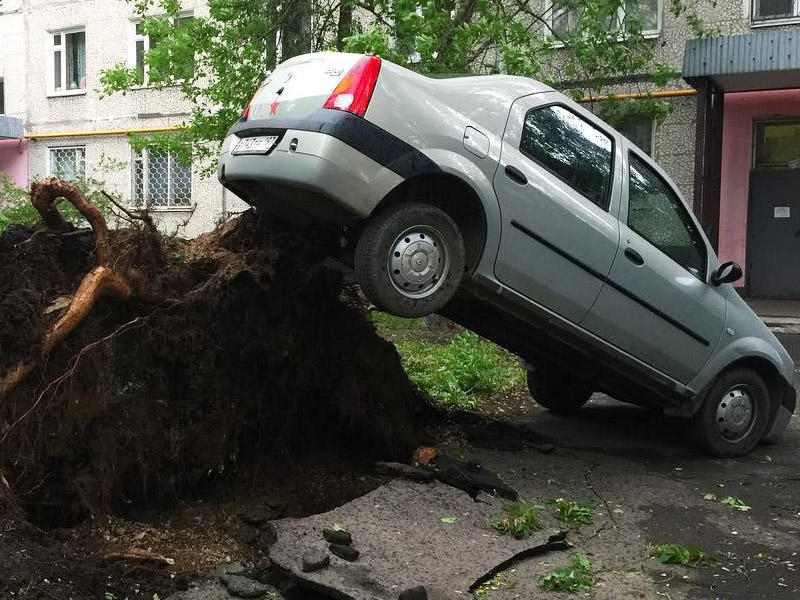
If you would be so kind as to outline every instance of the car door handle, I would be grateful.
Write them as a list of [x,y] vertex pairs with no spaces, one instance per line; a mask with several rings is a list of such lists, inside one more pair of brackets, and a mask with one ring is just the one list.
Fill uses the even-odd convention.
[[625,257],[631,262],[637,266],[641,266],[644,264],[644,260],[638,252],[632,248],[627,247],[624,252]]
[[515,182],[520,185],[527,185],[527,179],[523,172],[516,168],[510,165],[506,165],[504,170],[506,174],[509,178]]

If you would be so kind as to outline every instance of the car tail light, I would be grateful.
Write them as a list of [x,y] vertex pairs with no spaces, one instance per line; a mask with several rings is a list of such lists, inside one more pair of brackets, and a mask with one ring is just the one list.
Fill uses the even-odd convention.
[[360,58],[342,79],[324,104],[323,108],[342,110],[363,117],[367,109],[380,71],[381,59],[375,56],[365,56]]

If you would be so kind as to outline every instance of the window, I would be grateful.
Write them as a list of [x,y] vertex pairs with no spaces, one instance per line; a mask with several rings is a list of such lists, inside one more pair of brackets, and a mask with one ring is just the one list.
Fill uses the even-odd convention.
[[765,21],[800,17],[800,0],[753,0],[753,21]]
[[705,280],[706,262],[706,249],[701,237],[679,197],[663,179],[634,154],[630,154],[629,179],[629,203],[627,223],[632,230],[650,242],[674,261],[688,270],[701,279]]
[[171,153],[143,150],[134,154],[132,166],[132,188],[133,204],[140,207],[177,208],[190,206],[192,186],[191,166],[182,165]]
[[54,176],[60,179],[70,181],[75,181],[85,177],[85,146],[75,146],[73,147],[52,147],[48,149],[48,171],[49,175]]
[[520,151],[543,166],[598,206],[607,209],[611,184],[613,143],[610,137],[574,113],[559,104],[530,110],[526,115],[520,145]]
[[800,169],[800,121],[774,121],[756,123],[755,156],[755,168],[769,168]]
[[[632,31],[635,23],[646,37],[655,37],[660,35],[663,0],[625,0],[617,11],[616,15],[608,23],[610,29],[619,29],[620,33]],[[580,5],[572,0],[552,5],[551,29],[556,38],[566,39],[576,28],[582,12]]]
[[[151,80],[148,66],[144,63],[147,52],[157,47],[159,40],[158,36],[146,34],[141,23],[134,23],[133,47],[131,55],[131,66],[136,69],[139,81],[145,86],[150,85]],[[180,28],[186,26],[193,18],[191,15],[184,15],[171,20],[172,27]]]
[[49,93],[79,93],[85,90],[86,86],[85,43],[85,32],[81,30],[50,33],[50,41],[51,47],[50,58]]
[[629,115],[620,123],[616,125],[616,129],[639,148],[648,155],[652,157],[653,136],[654,122],[652,118],[646,117],[639,115]]

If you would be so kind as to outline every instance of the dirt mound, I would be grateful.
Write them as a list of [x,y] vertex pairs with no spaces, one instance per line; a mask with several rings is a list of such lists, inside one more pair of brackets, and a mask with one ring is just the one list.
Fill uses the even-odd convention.
[[[353,453],[367,461],[406,456],[416,441],[413,420],[420,403],[402,368],[393,346],[378,337],[355,292],[344,283],[341,274],[324,263],[326,241],[322,235],[296,230],[249,213],[193,241],[165,240],[143,227],[110,232],[114,270],[126,278],[134,292],[128,301],[100,299],[87,318],[25,381],[0,403],[0,468],[32,520],[51,527],[69,525],[88,513],[111,510],[125,505],[160,506],[194,495],[200,487],[254,462],[267,466],[317,453]],[[62,314],[70,296],[93,264],[92,231],[57,232],[11,226],[0,237],[0,375],[35,353],[46,329]]]

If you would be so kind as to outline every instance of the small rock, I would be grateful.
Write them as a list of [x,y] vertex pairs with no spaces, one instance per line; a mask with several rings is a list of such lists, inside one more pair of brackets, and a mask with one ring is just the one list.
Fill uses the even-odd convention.
[[303,572],[312,572],[320,570],[326,567],[330,564],[330,556],[326,553],[322,551],[313,549],[305,552],[302,558],[302,568]]
[[359,551],[351,546],[336,544],[330,544],[329,548],[330,552],[339,557],[349,562],[352,562],[358,559],[359,555]]
[[434,479],[434,474],[428,470],[397,462],[378,462],[376,465],[376,470],[378,474],[387,476],[398,477],[417,482],[424,483],[431,483]]
[[224,582],[228,593],[239,598],[258,598],[264,595],[268,591],[269,587],[257,581],[241,575],[225,575]]
[[217,567],[212,573],[213,576],[221,580],[225,577],[232,574],[239,574],[244,572],[244,568],[242,564],[238,562],[229,563],[223,564]]
[[427,591],[423,585],[416,586],[406,589],[400,593],[399,600],[428,600]]
[[348,546],[353,544],[353,540],[351,535],[347,530],[324,529],[323,534],[324,539],[331,544],[344,545]]

